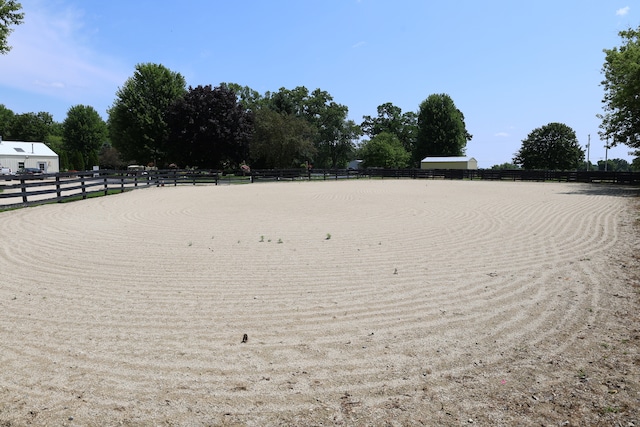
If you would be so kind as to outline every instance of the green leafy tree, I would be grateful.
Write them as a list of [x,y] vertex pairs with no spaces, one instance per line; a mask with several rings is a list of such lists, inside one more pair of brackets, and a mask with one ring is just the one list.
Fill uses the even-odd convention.
[[13,0],[0,0],[0,54],[6,54],[11,50],[11,46],[8,43],[8,37],[13,30],[12,26],[19,25],[21,24],[24,18],[24,13],[20,12],[22,8],[22,4]]
[[11,140],[10,130],[11,124],[15,115],[13,111],[7,108],[2,104],[0,104],[0,137],[1,137],[7,140]]
[[48,133],[45,137],[44,142],[52,148],[57,148],[62,149],[63,141],[63,127],[62,123],[53,121],[48,127]]
[[504,163],[491,166],[491,168],[489,169],[496,170],[515,170],[520,169],[520,166],[513,163],[506,162]]
[[622,46],[611,49],[605,49],[605,61],[602,71],[605,78],[601,83],[605,91],[603,101],[605,113],[597,116],[602,119],[600,135],[602,139],[606,139],[612,146],[622,143],[634,148],[640,148],[640,89],[640,27],[638,30],[630,29],[618,33],[622,39]]
[[253,115],[240,104],[234,91],[224,85],[214,88],[208,85],[189,89],[187,93],[173,104],[168,116],[171,137],[169,151],[172,161],[179,164],[207,168],[218,168],[237,167],[249,158],[249,143],[253,130]]
[[349,109],[344,105],[336,103],[328,92],[316,88],[307,99],[305,115],[307,119],[316,129],[315,145],[318,151],[316,162],[320,167],[329,167],[333,168],[346,166],[355,151],[355,141],[362,133],[361,128],[353,121],[347,119]]
[[59,165],[60,171],[68,171],[70,168],[70,163],[68,153],[65,151],[57,151],[53,150],[58,154],[59,158]]
[[401,108],[396,106],[391,103],[387,103],[377,106],[377,117],[363,116],[363,121],[361,124],[362,132],[372,138],[384,132],[390,133],[394,135],[400,140],[406,151],[410,153],[414,151],[418,131],[417,122],[417,115],[413,112],[402,113]]
[[27,141],[44,142],[51,133],[56,131],[57,128],[51,114],[46,112],[35,113],[31,112],[27,113],[14,115],[9,125],[8,134],[12,140]]
[[394,169],[405,168],[409,165],[411,155],[404,147],[402,143],[396,135],[389,132],[381,132],[368,141],[364,143],[360,150],[360,154],[364,163],[364,167],[371,167],[394,168]]
[[[45,144],[53,150],[60,157],[67,152],[64,144],[62,135],[54,134],[49,134],[45,140]],[[63,164],[61,159],[60,164],[61,169],[64,168]],[[58,125],[58,123],[55,124]],[[60,125],[61,128],[61,124]]]
[[268,108],[259,108],[255,114],[255,130],[250,149],[252,165],[259,168],[287,168],[298,167],[302,164],[311,161],[315,156],[317,151],[312,140],[314,133],[312,126],[305,120],[292,114],[281,113]]
[[598,169],[598,167],[589,161],[590,162],[584,161],[583,162],[582,161],[578,167],[579,172],[580,171],[594,171]]
[[93,167],[94,166],[99,166],[99,157],[97,152],[96,151],[92,151],[89,155],[88,160],[89,161],[85,162],[85,166],[89,169]]
[[102,169],[124,169],[126,166],[120,157],[119,151],[109,143],[105,143],[101,148],[98,158],[98,163]]
[[134,73],[117,92],[115,102],[108,111],[109,117],[108,123],[110,140],[126,161],[134,161],[138,163],[152,163],[157,164],[166,161],[166,148],[169,129],[166,119],[167,114],[171,106],[186,93],[186,83],[183,76],[159,64],[145,63],[137,65]]
[[355,149],[354,141],[361,135],[361,128],[351,120],[347,120],[348,108],[333,101],[333,97],[328,92],[317,89],[310,93],[306,87],[300,86],[292,90],[281,88],[277,93],[266,93],[264,105],[277,112],[303,118],[313,127],[313,140],[317,154],[312,163],[319,167],[336,167],[346,165]]
[[521,148],[515,155],[513,162],[520,165],[525,169],[566,170],[572,170],[577,169],[584,160],[584,152],[579,144],[573,129],[566,125],[561,123],[550,123],[542,127],[533,130],[523,142]]
[[311,120],[311,114],[309,111],[309,106],[311,101],[309,92],[307,88],[303,86],[300,86],[293,89],[280,88],[278,92],[273,93],[267,92],[265,95],[265,102],[267,106],[277,112],[303,117],[308,120]]
[[219,86],[224,86],[230,89],[236,94],[238,102],[242,105],[242,107],[249,111],[253,111],[254,112],[264,104],[265,100],[260,94],[260,93],[254,90],[247,86],[242,86],[236,83],[223,83]]
[[464,156],[467,142],[473,138],[468,132],[465,125],[463,113],[457,108],[449,95],[445,94],[433,94],[420,104],[417,122],[418,129],[416,145],[413,158],[415,164],[419,164],[422,159],[428,156]]
[[335,168],[340,167],[345,167],[349,161],[354,156],[355,150],[355,142],[361,135],[361,128],[352,120],[346,120],[348,112],[347,108],[336,104],[331,104],[321,119],[319,137],[316,141],[316,146],[318,151],[317,162],[320,166]]
[[624,172],[628,172],[632,171],[632,165],[624,159],[617,158],[612,159],[608,159],[606,162],[603,160],[598,161],[597,169],[601,171],[608,170],[606,171]]
[[105,123],[96,110],[92,106],[77,105],[72,107],[68,110],[66,119],[63,123],[63,136],[64,146],[66,151],[77,151],[81,153],[85,164],[90,165],[96,165],[98,152],[106,140],[107,134],[107,128]]
[[85,163],[84,158],[81,152],[79,151],[75,151],[71,152],[71,158],[69,162],[69,169],[71,170],[75,170],[82,171],[86,169],[85,167]]

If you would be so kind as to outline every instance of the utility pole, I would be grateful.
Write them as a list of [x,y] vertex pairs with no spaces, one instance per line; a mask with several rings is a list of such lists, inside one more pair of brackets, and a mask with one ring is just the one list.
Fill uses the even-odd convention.
[[590,148],[590,134],[588,134],[588,142],[586,146],[587,150],[587,161],[586,170],[589,171],[590,171],[590,162],[589,158]]

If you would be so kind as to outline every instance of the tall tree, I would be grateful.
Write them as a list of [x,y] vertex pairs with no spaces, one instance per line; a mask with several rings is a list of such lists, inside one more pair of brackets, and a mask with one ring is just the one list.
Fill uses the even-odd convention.
[[362,145],[360,152],[365,167],[402,168],[406,168],[409,164],[411,155],[404,147],[401,142],[395,134],[388,132],[381,132]]
[[315,144],[318,151],[316,162],[318,166],[335,168],[346,166],[351,156],[355,151],[355,141],[362,133],[361,128],[353,121],[348,119],[348,106],[336,103],[328,92],[316,88],[307,98],[304,104],[304,116],[316,128]]
[[260,93],[251,88],[247,86],[242,86],[236,83],[221,83],[220,86],[225,86],[233,91],[236,95],[239,103],[247,110],[255,112],[257,108],[258,108],[264,104],[265,100],[260,94]]
[[361,125],[363,133],[372,138],[384,132],[390,133],[394,135],[400,140],[406,151],[413,153],[417,135],[417,115],[413,112],[402,113],[401,108],[396,106],[391,103],[385,103],[377,106],[377,117],[363,116],[363,121]]
[[356,124],[353,120],[346,120],[348,110],[341,108],[339,104],[333,104],[327,113],[321,126],[320,138],[318,138],[316,145],[318,150],[317,163],[321,166],[335,168],[345,167],[349,161],[355,155],[355,142],[362,134],[360,126]]
[[64,168],[63,163],[64,156],[65,152],[63,140],[63,127],[62,123],[53,121],[48,127],[48,133],[44,140],[45,144],[48,146],[56,153],[60,156],[60,162],[61,168]]
[[8,134],[12,140],[33,141],[44,142],[51,133],[56,131],[56,125],[51,114],[46,112],[40,112],[36,113],[31,112],[14,115],[9,125]]
[[630,29],[618,33],[622,39],[622,46],[611,49],[605,49],[605,61],[602,71],[605,77],[601,84],[605,90],[603,101],[605,113],[597,116],[602,119],[600,135],[603,139],[607,139],[612,146],[622,143],[634,148],[640,148],[640,89],[640,27],[638,30]]
[[416,145],[413,158],[415,164],[419,164],[420,160],[427,156],[460,156],[464,155],[467,142],[473,138],[468,132],[465,125],[463,113],[457,108],[449,95],[445,94],[433,94],[420,104],[418,116],[418,129]]
[[310,93],[306,87],[301,86],[291,89],[282,88],[276,93],[266,92],[263,105],[279,113],[302,118],[312,126],[313,132],[313,140],[317,155],[311,162],[320,167],[334,167],[346,165],[355,149],[354,141],[361,135],[361,128],[351,120],[347,120],[348,108],[333,101],[333,97],[328,92],[317,89]]
[[11,46],[8,43],[8,37],[13,30],[12,26],[21,24],[24,18],[24,13],[19,11],[22,9],[22,4],[13,0],[0,0],[0,54],[6,54],[11,50]]
[[150,63],[145,63],[137,65],[133,76],[126,81],[123,87],[118,89],[115,102],[108,111],[109,117],[108,125],[111,142],[118,150],[125,161],[134,161],[138,163],[148,163],[161,164],[166,161],[166,147],[169,130],[166,119],[167,114],[172,104],[186,93],[186,83],[184,78],[181,74],[172,71],[162,65]]
[[107,135],[107,128],[105,123],[96,110],[92,106],[77,105],[72,107],[68,110],[66,119],[63,123],[63,140],[66,151],[70,152],[77,151],[81,153],[85,165],[92,165],[91,160],[98,155],[99,150],[105,142]]
[[574,131],[571,127],[561,123],[549,123],[549,124],[533,130],[523,142],[521,148],[515,155],[513,162],[520,165],[525,169],[568,170],[572,170],[577,169],[584,160],[584,153],[579,144]]
[[300,167],[301,164],[312,161],[317,152],[312,140],[314,133],[312,126],[305,120],[292,114],[281,113],[268,108],[259,108],[255,114],[255,132],[252,139],[250,152],[253,166],[261,168],[285,168]]
[[249,143],[253,130],[253,115],[240,104],[234,91],[224,85],[214,88],[209,85],[189,89],[187,93],[173,104],[168,116],[168,121],[170,128],[170,140],[169,152],[172,161],[180,164],[205,168],[236,167],[249,158]]
[[303,86],[299,86],[293,89],[280,88],[278,92],[272,93],[268,91],[265,95],[265,102],[267,106],[277,112],[294,115],[299,117],[303,117],[308,120],[310,119],[309,109],[310,97],[308,89]]
[[6,107],[2,104],[0,104],[0,137],[8,140],[11,138],[10,131],[11,124],[15,114],[14,112]]

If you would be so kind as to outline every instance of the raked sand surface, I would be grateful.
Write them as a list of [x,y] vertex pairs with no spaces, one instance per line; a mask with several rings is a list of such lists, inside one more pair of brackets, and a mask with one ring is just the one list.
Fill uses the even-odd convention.
[[0,426],[126,426],[413,425],[442,426],[471,425],[604,425],[640,426],[640,342],[637,190],[626,187],[555,183],[400,180],[359,180],[355,181],[274,183],[231,186],[192,186],[151,188],[82,201],[0,212]]

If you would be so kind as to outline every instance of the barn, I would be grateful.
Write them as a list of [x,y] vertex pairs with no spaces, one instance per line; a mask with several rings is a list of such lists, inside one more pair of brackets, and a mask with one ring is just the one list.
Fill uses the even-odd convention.
[[59,158],[57,154],[43,142],[4,141],[0,139],[0,166],[4,168],[9,168],[14,173],[21,168],[37,168],[41,170],[45,173],[59,173]]
[[473,170],[478,170],[477,160],[472,157],[462,157],[448,156],[446,157],[426,157],[421,162],[421,169],[450,169]]

